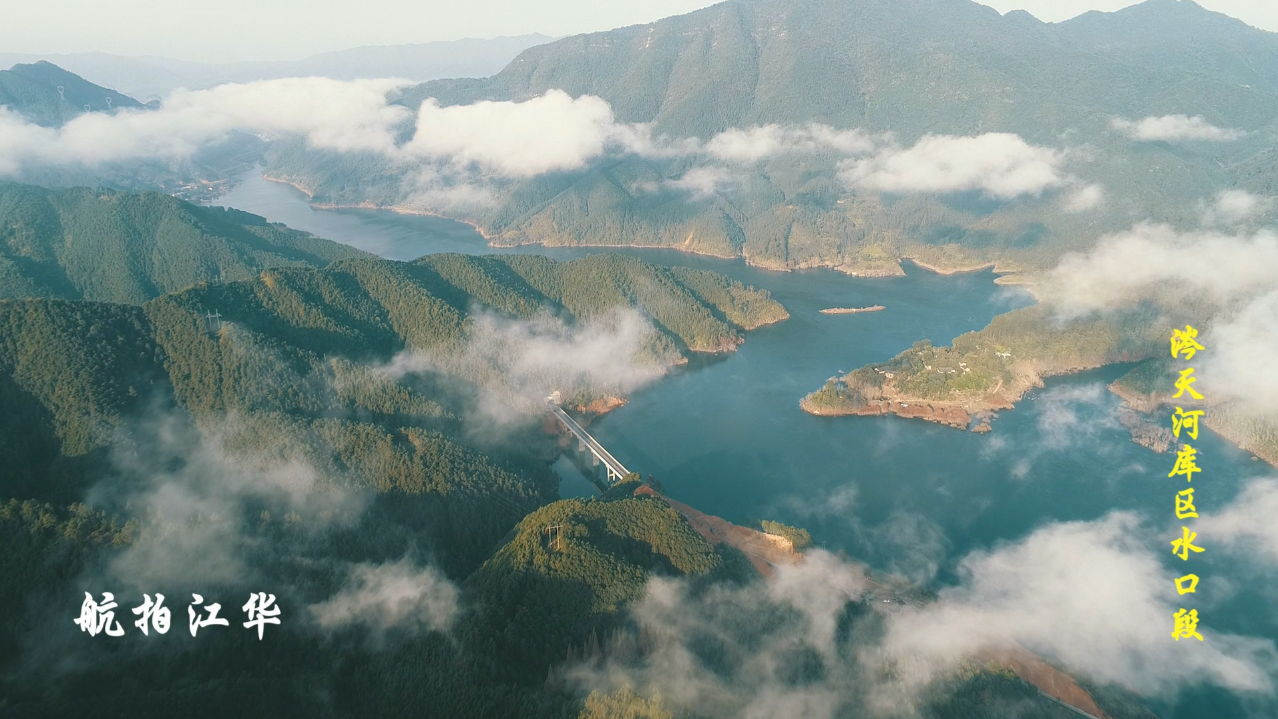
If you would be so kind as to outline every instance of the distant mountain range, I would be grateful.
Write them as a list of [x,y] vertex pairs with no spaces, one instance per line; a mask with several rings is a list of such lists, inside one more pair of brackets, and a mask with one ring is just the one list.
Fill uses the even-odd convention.
[[557,87],[573,95],[594,94],[610,102],[621,121],[655,123],[659,133],[706,137],[729,128],[772,123],[820,122],[836,126],[895,131],[908,141],[926,132],[1014,131],[1029,139],[1106,123],[1110,116],[1175,112],[1203,115],[1210,121],[1254,129],[1271,121],[1272,96],[1278,89],[1278,34],[1257,30],[1237,20],[1180,0],[1151,0],[1114,13],[1091,12],[1060,24],[1042,23],[1023,10],[1005,15],[971,0],[734,0],[646,25],[570,37],[527,50],[491,79],[430,81],[405,96],[405,104],[430,96],[445,104],[528,98]]
[[[231,132],[219,142],[199,149],[191,156],[181,159],[150,158],[91,164],[34,164],[24,167],[12,178],[45,187],[102,186],[125,190],[157,190],[192,201],[208,200],[224,191],[230,177],[251,167],[263,157],[264,141],[246,132]],[[156,108],[158,103],[144,104],[116,89],[95,84],[50,62],[41,60],[28,64],[19,64],[0,72],[0,104],[34,124],[49,128],[57,128],[86,113],[113,113],[123,109]]]
[[[1278,132],[1278,37],[1187,1],[1153,0],[1113,13],[1089,13],[1063,23],[1044,24],[1025,12],[1002,14],[969,0],[730,0],[705,9],[644,25],[570,37],[528,49],[492,78],[435,80],[406,90],[398,101],[413,109],[427,97],[445,105],[527,100],[553,89],[606,99],[621,122],[650,123],[656,136],[709,138],[730,128],[821,123],[838,128],[892,133],[903,148],[928,135],[1012,133],[1055,154],[1059,169],[1091,194],[1071,203],[1065,191],[1027,192],[1011,200],[976,191],[897,191],[850,185],[840,177],[839,156],[785,153],[729,168],[733,186],[698,194],[652,190],[680,185],[706,158],[625,157],[596,163],[581,172],[548,174],[517,182],[498,193],[496,205],[465,213],[499,243],[656,245],[721,255],[743,255],[757,265],[779,268],[829,266],[866,274],[895,274],[903,257],[955,268],[998,261],[1006,268],[1037,268],[1109,231],[1151,218],[1180,225],[1198,224],[1203,204],[1223,189],[1244,189],[1258,195],[1278,193],[1272,144]],[[324,203],[430,204],[415,197],[401,170],[376,162],[279,142],[270,153],[269,172],[306,188]],[[1135,122],[1180,115],[1231,141],[1133,137]]]
[[105,112],[119,108],[141,108],[142,104],[124,93],[92,83],[49,62],[40,61],[30,64],[18,64],[7,70],[0,71],[0,103],[27,116],[33,123],[48,127],[56,127],[81,114],[92,111]]
[[70,71],[144,99],[162,98],[177,88],[202,89],[226,83],[304,76],[322,76],[337,79],[396,77],[420,82],[444,77],[480,77],[494,74],[527,48],[551,41],[551,37],[535,33],[521,36],[461,40],[387,46],[368,46],[314,55],[297,61],[248,62],[217,64],[192,62],[152,56],[128,57],[95,52],[58,55],[0,54],[0,67],[46,59]]

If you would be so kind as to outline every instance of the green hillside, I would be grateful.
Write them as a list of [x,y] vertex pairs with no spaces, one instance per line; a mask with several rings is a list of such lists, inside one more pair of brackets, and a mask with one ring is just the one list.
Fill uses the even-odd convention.
[[[26,583],[0,593],[0,685],[6,711],[68,715],[103,706],[131,707],[134,716],[219,716],[245,710],[283,716],[399,715],[406,708],[435,715],[574,716],[581,706],[575,692],[544,685],[547,672],[596,633],[617,625],[650,574],[701,575],[749,566],[717,553],[663,502],[632,497],[608,502],[559,501],[548,462],[558,453],[556,438],[542,433],[535,413],[494,441],[472,436],[466,425],[477,392],[501,388],[502,377],[465,349],[480,337],[480,315],[515,322],[552,318],[571,327],[602,321],[623,308],[648,316],[653,328],[636,361],[679,363],[691,352],[734,349],[745,327],[783,319],[785,311],[764,293],[709,273],[666,268],[607,254],[561,264],[542,257],[435,255],[410,263],[351,257],[319,269],[299,266],[266,269],[249,279],[198,285],[136,305],[43,298],[0,300],[0,393],[6,409],[0,431],[0,497],[0,534],[9,573]],[[81,640],[63,614],[74,615],[82,581],[127,593],[105,568],[141,550],[167,555],[160,543],[223,526],[287,603],[289,626],[268,652],[227,634],[159,664],[143,645],[122,643],[111,661],[85,668],[55,688],[23,672],[43,661],[27,652],[33,626],[66,642]],[[404,635],[388,647],[369,647],[355,628],[322,638],[306,618],[306,606],[334,595],[350,562],[392,563],[406,556],[435,565],[460,586],[466,609],[449,634]],[[433,358],[428,370],[404,377],[378,369],[406,350]],[[549,565],[537,538],[547,516],[570,527]],[[138,695],[124,677],[143,671],[169,690]],[[243,591],[242,580],[210,579],[190,592]],[[270,489],[282,477],[302,484],[304,503]],[[198,479],[199,496],[168,504],[164,492],[196,491],[183,478]],[[536,588],[543,603],[535,611],[556,621],[532,621],[526,594]],[[251,483],[219,501],[240,471]],[[321,685],[330,698],[318,703],[312,691]],[[181,596],[173,580],[161,590]]]
[[[950,268],[997,261],[1005,269],[1048,267],[1065,251],[1085,247],[1099,235],[1150,217],[1186,227],[1198,223],[1202,203],[1223,189],[1238,188],[1262,195],[1275,193],[1272,139],[1278,132],[1278,37],[1187,2],[1154,0],[1114,13],[1089,13],[1064,23],[1044,24],[1022,11],[1004,15],[970,0],[733,0],[648,24],[565,38],[529,49],[492,78],[432,81],[404,91],[395,101],[414,109],[428,97],[444,105],[529,99],[552,89],[607,99],[620,121],[652,124],[654,136],[706,138],[730,128],[817,123],[891,134],[905,147],[927,134],[1015,133],[1030,143],[1069,152],[1063,171],[1104,189],[1101,205],[1080,213],[1067,208],[1068,188],[1003,201],[972,192],[894,196],[845,186],[837,177],[839,157],[827,151],[780,155],[724,170],[734,181],[703,197],[669,188],[697,167],[722,167],[708,156],[669,158],[609,157],[576,172],[554,173],[501,185],[496,206],[478,209],[420,205],[393,164],[369,155],[349,156],[307,148],[301,141],[278,141],[268,151],[270,173],[309,189],[320,203],[405,205],[466,215],[500,244],[663,246],[722,256],[745,256],[750,263],[777,269],[826,266],[861,274],[899,274],[902,257]],[[1111,127],[1111,119],[1169,115],[1201,116],[1213,125],[1247,133],[1231,142],[1137,142]]]
[[[784,310],[764,293],[703,273],[686,274],[704,298],[677,280],[677,271],[618,256],[599,255],[563,264],[535,256],[479,257],[434,254],[411,264],[362,258],[339,261],[322,270],[296,266],[263,271],[251,280],[198,285],[137,306],[52,299],[0,300],[0,390],[6,401],[2,450],[8,467],[3,496],[71,499],[112,461],[111,453],[146,442],[146,417],[157,412],[185,417],[235,451],[276,462],[305,461],[338,484],[406,494],[431,494],[472,508],[448,508],[452,523],[473,512],[462,525],[484,538],[457,555],[480,557],[514,517],[480,508],[482,497],[497,491],[508,508],[534,506],[542,491],[462,441],[462,424],[481,392],[535,419],[542,396],[554,389],[583,402],[622,391],[609,385],[569,384],[530,388],[508,382],[502,356],[473,352],[472,343],[489,341],[476,323],[476,314],[528,321],[552,316],[571,327],[628,307],[651,319],[646,336],[636,338],[635,357],[616,360],[650,365],[656,370],[686,361],[688,352],[732,350],[742,339],[741,328],[786,317]],[[376,369],[404,351],[430,358],[430,371],[401,379]],[[543,466],[536,482],[549,481]],[[543,437],[537,451],[551,451]]]
[[0,496],[37,497],[60,500],[76,499],[87,477],[101,470],[110,446],[121,439],[129,418],[143,413],[151,396],[164,392],[167,381],[163,360],[141,308],[121,305],[53,300],[0,301],[0,393],[5,411],[0,414],[0,460],[6,468]]
[[[558,87],[574,95],[592,94],[607,99],[623,122],[654,122],[659,134],[706,137],[729,128],[772,123],[815,123],[893,131],[909,142],[925,133],[1015,132],[1029,138],[1105,123],[1110,114],[1139,117],[1156,112],[1174,100],[1176,113],[1205,114],[1210,121],[1253,129],[1269,124],[1278,67],[1273,60],[1278,38],[1190,3],[1155,0],[1116,14],[1093,13],[1059,24],[1043,24],[1024,12],[1000,16],[995,10],[967,0],[731,0],[688,14],[610,31],[573,36],[526,50],[501,73],[486,79],[432,81],[407,92],[401,101],[411,106],[430,96],[448,104],[528,98]],[[1122,56],[1102,35],[1124,38]],[[1211,47],[1216,63],[1193,62]],[[1126,30],[1143,26],[1135,38]],[[1199,51],[1181,54],[1186,44]],[[1249,92],[1244,77],[1256,80]]]
[[208,280],[232,281],[253,277],[265,268],[292,266],[321,267],[336,259],[366,256],[362,251],[264,221],[261,217],[234,210],[199,207],[167,195],[78,188],[55,190],[14,183],[0,183],[0,298],[55,297],[135,304]]
[[[1243,402],[1217,402],[1209,401],[1201,405],[1207,409],[1202,421],[1206,426],[1229,439],[1241,448],[1278,467],[1278,417],[1263,413],[1256,407]],[[1110,388],[1136,410],[1157,415],[1160,422],[1165,420],[1165,413],[1184,401],[1171,399],[1178,370],[1169,357],[1159,356],[1141,362],[1111,384]]]
[[1278,40],[1271,32],[1262,32],[1225,15],[1207,12],[1197,3],[1174,0],[1154,0],[1135,5],[1111,14],[1090,11],[1058,25],[1055,32],[1067,45],[1123,63],[1137,64],[1145,68],[1203,75],[1272,94],[1278,91],[1278,56],[1273,51]]
[[[656,362],[678,361],[691,352],[734,348],[745,328],[785,317],[785,311],[765,294],[712,274],[603,254],[565,263],[534,256],[431,255],[409,264],[356,257],[323,268],[275,267],[247,280],[199,285],[137,305],[41,298],[0,301],[0,389],[7,409],[0,433],[0,537],[6,581],[0,602],[0,710],[19,716],[78,716],[115,706],[135,717],[258,715],[288,717],[557,716],[658,706],[624,693],[591,700],[560,673],[566,662],[647,662],[644,640],[628,611],[655,577],[688,578],[697,592],[748,591],[758,577],[744,556],[725,545],[712,546],[661,498],[631,495],[637,477],[599,499],[557,500],[557,481],[547,466],[559,448],[534,422],[490,441],[466,431],[474,390],[502,380],[482,369],[447,363],[447,354],[475,340],[482,315],[514,321],[550,316],[576,327],[628,307],[650,318],[656,333],[639,352]],[[435,566],[456,587],[456,612],[446,631],[379,630],[358,624],[321,629],[308,608],[338,595],[355,567]],[[81,635],[71,623],[85,591],[115,591],[122,607],[133,606],[141,589],[165,592],[176,615],[169,635],[142,637],[134,628],[119,642]],[[251,632],[212,631],[188,638],[181,610],[187,591],[217,598],[237,618],[235,595],[262,589],[278,594],[285,620],[260,642]],[[1037,701],[1017,679],[937,685],[930,700],[944,718],[1013,699],[1020,705]],[[229,552],[245,575],[140,580],[124,570],[145,557],[144,570]],[[399,376],[377,369],[407,349],[437,358],[423,374]],[[695,645],[701,662],[736,662],[732,646]],[[751,605],[768,617],[797,622],[796,609],[766,603]],[[379,590],[409,597],[414,585],[406,578]],[[853,628],[839,635],[843,645],[867,634]]]
[[93,84],[76,75],[46,61],[41,61],[29,64],[18,64],[7,70],[0,70],[0,103],[25,116],[33,123],[47,127],[57,127],[86,112],[110,112],[115,109],[142,108],[142,103],[117,91]]

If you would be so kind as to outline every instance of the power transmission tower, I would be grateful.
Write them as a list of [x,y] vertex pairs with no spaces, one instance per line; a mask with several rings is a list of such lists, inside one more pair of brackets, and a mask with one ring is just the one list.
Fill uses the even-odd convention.
[[209,332],[218,332],[222,327],[222,321],[220,312],[213,312],[209,313],[206,313],[206,325]]
[[561,551],[561,536],[562,524],[557,523],[553,525],[547,526],[544,530],[548,537],[548,546],[557,551]]

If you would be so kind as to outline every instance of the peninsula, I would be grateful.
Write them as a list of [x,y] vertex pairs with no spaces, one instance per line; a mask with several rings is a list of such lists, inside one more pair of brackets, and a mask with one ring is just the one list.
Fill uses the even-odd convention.
[[[876,415],[890,414],[935,422],[960,429],[987,432],[997,411],[1011,408],[1046,378],[1123,362],[1141,362],[1125,375],[1108,387],[1125,400],[1127,412],[1121,418],[1136,442],[1155,451],[1164,451],[1171,445],[1166,435],[1142,416],[1167,405],[1168,393],[1154,390],[1173,384],[1165,363],[1153,358],[1161,351],[1172,326],[1184,323],[1185,317],[1169,318],[1143,309],[1115,318],[1078,319],[1062,324],[1054,323],[1043,304],[999,315],[986,328],[959,336],[950,347],[936,347],[924,339],[885,363],[867,365],[845,375],[830,378],[825,385],[800,400],[801,409],[817,416]],[[1207,426],[1264,461],[1278,467],[1278,424],[1244,407],[1225,404],[1208,414]]]
[[997,316],[985,329],[959,336],[950,347],[936,347],[924,339],[885,363],[864,366],[848,374],[829,379],[824,386],[801,400],[801,407],[810,414],[826,416],[891,414],[928,420],[957,428],[985,432],[997,410],[1010,409],[1032,388],[1041,387],[1044,377],[1081,371],[1116,362],[1140,360],[1152,355],[1167,329],[1150,318],[1133,316],[1125,321],[1079,320],[1057,327],[1041,304]]

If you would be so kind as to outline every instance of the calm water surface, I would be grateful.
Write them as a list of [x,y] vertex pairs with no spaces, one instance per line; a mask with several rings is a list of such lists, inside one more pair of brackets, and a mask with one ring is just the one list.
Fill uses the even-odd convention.
[[[984,436],[925,422],[891,417],[819,418],[800,411],[798,400],[836,373],[890,358],[921,338],[946,345],[957,335],[983,327],[996,315],[1031,302],[1025,294],[994,285],[990,271],[943,277],[908,266],[906,278],[856,279],[831,271],[772,272],[746,266],[742,261],[697,257],[673,251],[622,249],[622,253],[664,264],[679,264],[713,270],[767,290],[791,312],[790,320],[751,332],[737,353],[680,370],[632,395],[630,404],[593,422],[591,430],[629,469],[657,476],[672,497],[740,524],[772,519],[809,528],[816,543],[885,569],[939,584],[955,582],[956,561],[970,552],[1021,539],[1047,521],[1096,520],[1115,510],[1136,512],[1150,525],[1151,541],[1159,538],[1172,512],[1167,474],[1173,458],[1137,446],[1115,418],[1119,400],[1104,387],[1127,368],[1108,368],[1052,380],[1014,410],[1003,412]],[[451,220],[368,210],[314,210],[298,190],[249,175],[219,202],[396,260],[437,252],[488,253],[527,252],[568,259],[602,251],[596,248],[490,248],[472,228]],[[1268,466],[1206,430],[1199,446],[1204,470],[1196,496],[1198,507],[1224,507],[1248,478],[1273,473]],[[1209,612],[1214,629],[1278,637],[1278,618],[1268,598],[1246,588]],[[1187,694],[1176,708],[1160,707],[1162,717],[1238,715],[1235,700],[1209,691]],[[1196,559],[1203,575],[1238,576],[1221,552],[1209,552]],[[583,493],[590,487],[563,461],[564,495]],[[820,308],[886,305],[881,313],[822,315]]]

